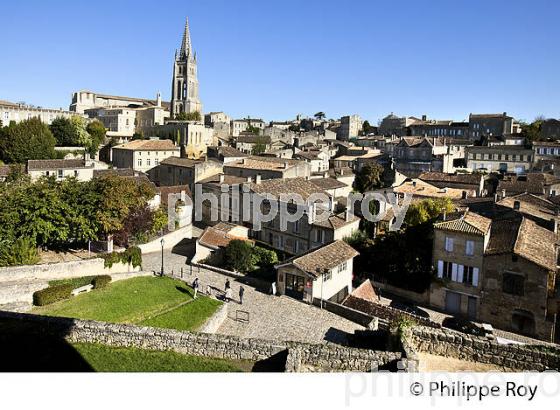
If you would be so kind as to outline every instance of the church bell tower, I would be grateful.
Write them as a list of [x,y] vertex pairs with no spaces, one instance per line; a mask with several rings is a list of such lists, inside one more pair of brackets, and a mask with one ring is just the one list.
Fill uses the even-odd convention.
[[192,48],[188,21],[187,17],[181,44],[180,51],[175,53],[173,72],[171,108],[171,117],[174,119],[176,115],[183,112],[190,113],[197,111],[202,114],[202,105],[199,99],[197,72],[197,57]]

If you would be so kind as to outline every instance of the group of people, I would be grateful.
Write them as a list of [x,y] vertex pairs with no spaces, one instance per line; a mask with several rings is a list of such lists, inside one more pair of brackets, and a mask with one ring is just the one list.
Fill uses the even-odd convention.
[[[229,278],[225,283],[223,296],[225,301],[228,302],[233,299],[232,296],[232,290]],[[193,281],[192,286],[194,293],[194,299],[198,298],[197,297],[199,287],[200,287],[199,279],[198,277]],[[242,306],[243,300],[245,290],[243,286],[240,286],[238,296],[239,294],[239,302]],[[208,284],[206,290],[207,295],[211,296],[212,287]]]

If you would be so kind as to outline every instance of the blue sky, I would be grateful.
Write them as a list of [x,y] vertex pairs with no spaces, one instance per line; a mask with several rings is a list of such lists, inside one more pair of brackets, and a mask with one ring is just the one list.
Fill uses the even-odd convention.
[[330,117],[356,113],[373,123],[391,111],[405,116],[426,114],[432,118],[462,120],[471,112],[506,112],[518,118],[531,120],[538,114],[560,118],[560,1],[508,1],[479,0],[367,1],[293,0],[271,1],[71,1],[32,1],[3,1],[0,25],[0,99],[25,102],[48,107],[68,107],[72,91],[87,89],[102,93],[151,98],[160,90],[165,100],[170,96],[172,61],[175,49],[179,47],[185,18],[189,16],[193,46],[198,53],[200,92],[205,111],[224,111],[235,117],[248,115],[273,120],[292,118],[297,114],[311,115],[322,110]]

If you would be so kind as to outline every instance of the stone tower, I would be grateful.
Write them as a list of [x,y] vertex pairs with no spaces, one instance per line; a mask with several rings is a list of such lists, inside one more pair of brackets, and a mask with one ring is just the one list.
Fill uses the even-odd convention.
[[175,53],[173,72],[171,108],[171,117],[174,118],[179,113],[184,112],[189,113],[197,111],[202,114],[202,105],[199,99],[197,72],[197,57],[192,48],[188,21],[187,17],[181,44],[180,51]]

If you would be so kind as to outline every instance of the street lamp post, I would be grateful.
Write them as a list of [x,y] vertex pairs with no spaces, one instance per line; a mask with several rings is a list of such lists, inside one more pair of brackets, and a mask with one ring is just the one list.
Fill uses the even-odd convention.
[[160,242],[161,244],[161,272],[160,274],[163,278],[164,274],[164,241],[163,237]]

